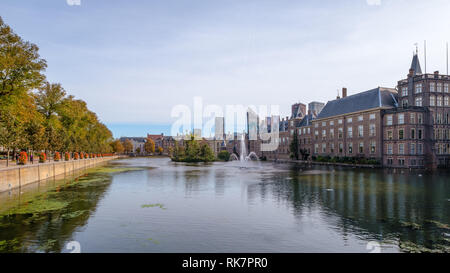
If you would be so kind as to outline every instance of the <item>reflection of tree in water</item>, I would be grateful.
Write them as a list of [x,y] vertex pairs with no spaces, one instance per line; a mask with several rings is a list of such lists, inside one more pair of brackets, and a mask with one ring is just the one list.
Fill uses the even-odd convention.
[[11,215],[2,221],[4,226],[0,226],[0,242],[3,242],[3,249],[0,244],[0,252],[62,252],[65,242],[70,239],[74,231],[86,224],[90,216],[96,209],[98,202],[104,195],[112,181],[111,176],[106,174],[91,174],[86,176],[82,177],[82,182],[78,183],[73,180],[67,181],[65,185],[59,186],[53,191],[48,192],[45,196],[50,200],[59,201],[69,203],[62,209],[42,213]]
[[[292,208],[295,217],[302,217],[302,212],[319,207],[325,216],[338,216],[336,223],[330,223],[344,234],[350,232],[368,239],[386,240],[395,239],[401,242],[409,242],[432,249],[440,248],[449,251],[449,242],[444,233],[449,233],[448,224],[450,219],[448,200],[449,187],[445,175],[439,174],[418,176],[414,174],[398,174],[388,173],[378,170],[341,170],[324,167],[315,169],[323,172],[314,172],[310,170],[300,171],[298,167],[294,167],[283,175],[278,174],[263,179],[263,183],[253,186],[249,191],[259,191],[260,196],[269,195],[280,203],[285,203]],[[335,217],[325,217],[328,221],[332,222]]]

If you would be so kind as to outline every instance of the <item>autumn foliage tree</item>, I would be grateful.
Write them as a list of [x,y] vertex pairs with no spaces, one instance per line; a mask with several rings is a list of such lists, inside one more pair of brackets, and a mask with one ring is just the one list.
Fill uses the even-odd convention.
[[145,152],[148,154],[154,153],[155,151],[155,142],[149,137],[148,137],[144,145]]

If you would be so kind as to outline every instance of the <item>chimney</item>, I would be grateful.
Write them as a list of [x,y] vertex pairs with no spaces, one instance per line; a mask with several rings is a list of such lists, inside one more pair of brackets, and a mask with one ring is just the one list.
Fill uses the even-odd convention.
[[348,97],[347,96],[347,88],[343,87],[345,88],[342,88],[342,98]]
[[340,98],[339,94],[339,90],[337,90],[337,95],[336,99],[339,100]]

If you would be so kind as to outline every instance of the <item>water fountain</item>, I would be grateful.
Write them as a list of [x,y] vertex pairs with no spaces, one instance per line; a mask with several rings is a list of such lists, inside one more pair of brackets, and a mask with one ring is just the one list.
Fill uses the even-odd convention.
[[241,165],[246,162],[249,161],[256,160],[254,161],[259,161],[259,159],[255,152],[250,152],[247,156],[247,152],[245,142],[245,134],[242,134],[242,136],[240,142],[240,153],[239,157],[234,153],[230,155],[230,161],[240,161]]

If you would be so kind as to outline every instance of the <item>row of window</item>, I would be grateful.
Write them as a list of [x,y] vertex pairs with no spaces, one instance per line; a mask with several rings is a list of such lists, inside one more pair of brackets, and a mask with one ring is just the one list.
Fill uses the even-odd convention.
[[[372,137],[376,136],[376,128],[375,124],[370,124],[369,127],[369,136]],[[357,137],[364,137],[364,125],[360,125],[356,128],[358,129],[357,133]],[[353,127],[348,127],[347,130],[347,138],[352,138],[353,136]],[[329,138],[333,139],[335,136],[335,129],[330,129],[329,132]],[[343,138],[343,128],[341,127],[342,128],[338,128],[338,138],[341,139]],[[327,135],[327,130],[323,129],[321,135],[322,139],[326,139]],[[319,131],[315,129],[315,139],[319,139]]]
[[[409,146],[409,155],[422,155],[423,153],[423,144],[421,143],[410,143]],[[406,150],[405,149],[408,145],[404,143],[400,143],[399,145],[398,143],[398,149],[397,154],[404,155],[406,154]],[[394,144],[386,144],[386,152],[388,155],[392,155],[394,154],[393,150]]]
[[[410,113],[409,116],[409,124],[418,124],[423,124],[423,114],[421,113]],[[405,113],[400,113],[398,114],[397,115],[397,122],[396,124],[400,125],[405,124]],[[386,118],[386,125],[388,125],[389,126],[394,124],[394,115],[387,115]],[[417,117],[417,123],[416,122],[416,115]]]
[[[410,131],[410,139],[416,139],[421,140],[424,138],[423,131],[422,129],[417,129],[417,134],[415,128],[412,128]],[[407,138],[407,137],[405,134],[405,129],[401,128],[402,129],[398,129],[398,134],[397,139],[399,140],[403,140]],[[391,140],[393,140],[394,139],[393,134],[393,130],[387,130],[386,133],[386,139]]]
[[[417,159],[410,159],[410,165],[413,166],[423,166],[424,162],[423,159],[415,160]],[[405,159],[403,158],[399,158],[398,161],[398,165],[401,166],[405,166]],[[386,162],[388,166],[389,165],[393,165],[393,158],[387,158]]]
[[[329,125],[330,126],[334,126],[335,124],[335,120],[334,120],[327,122],[327,121],[320,122],[322,123],[316,122],[313,127],[318,128],[319,126],[320,123],[322,127],[326,127],[328,122]],[[357,115],[357,121],[360,122],[364,121],[364,117],[363,115],[359,115],[358,117]],[[376,119],[376,115],[374,114],[370,114],[369,116],[369,120],[374,120]],[[352,123],[353,121],[353,117],[349,117],[345,119],[347,123]],[[338,119],[337,122],[337,124],[343,124],[343,119]]]
[[[322,145],[316,144],[314,146],[314,150],[315,154],[319,154],[320,153],[324,154],[328,153],[327,147],[329,147],[329,151],[332,155],[336,152],[340,153],[340,154],[344,153],[344,145],[343,143],[339,143],[337,148],[339,149],[335,150],[335,146],[334,143],[332,143],[328,145],[325,143],[320,144]],[[369,150],[370,154],[375,154],[376,152],[376,142],[372,141],[369,146]],[[356,148],[358,148],[357,153],[361,154],[365,154],[364,147],[364,143],[360,142]],[[353,143],[348,143],[347,146],[347,153],[349,154],[353,154],[354,152],[354,148]]]
[[[429,84],[429,88],[430,92],[440,92],[449,93],[449,84],[447,83],[443,83],[445,84],[438,82],[439,83],[432,82]],[[423,92],[423,84],[421,83],[419,83],[415,85],[415,94],[418,94]],[[408,87],[402,87],[401,94],[403,96],[408,96]]]

